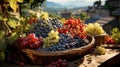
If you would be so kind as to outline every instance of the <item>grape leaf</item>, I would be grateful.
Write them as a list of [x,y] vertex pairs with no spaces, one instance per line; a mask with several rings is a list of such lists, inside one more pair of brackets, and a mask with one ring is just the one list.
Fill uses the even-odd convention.
[[10,0],[9,2],[10,6],[14,11],[15,13],[17,9],[17,1],[15,0]]
[[3,61],[4,61],[5,57],[4,51],[0,51],[0,60]]
[[0,40],[4,37],[5,33],[6,32],[1,30],[0,33]]
[[18,25],[15,29],[16,33],[19,35],[20,35],[22,30],[22,26],[20,25]]
[[28,20],[26,20],[26,18],[21,17],[21,22],[20,22],[22,26],[23,30],[21,31],[26,32],[30,29],[31,26],[28,24]]
[[11,36],[6,38],[6,40],[9,45],[13,44],[13,43],[18,37],[19,36],[15,33],[12,33]]
[[9,3],[10,0],[4,0],[5,3]]
[[3,20],[5,23],[8,19],[7,18],[3,18]]
[[29,3],[33,3],[35,1],[33,0],[29,0]]
[[5,50],[7,45],[4,38],[2,39],[0,39],[0,52],[1,50],[4,51]]
[[15,28],[16,28],[17,24],[15,20],[10,19],[7,23],[10,27]]
[[27,24],[24,28],[26,28],[22,30],[25,32],[27,32],[33,27],[31,25]]
[[24,0],[17,0],[17,2],[22,3],[23,3]]
[[4,19],[3,18],[1,14],[0,16],[0,20]]

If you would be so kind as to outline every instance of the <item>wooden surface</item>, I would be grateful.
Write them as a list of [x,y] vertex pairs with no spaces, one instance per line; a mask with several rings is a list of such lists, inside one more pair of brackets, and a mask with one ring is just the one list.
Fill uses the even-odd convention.
[[100,65],[98,66],[101,67],[120,67],[120,53],[115,56],[109,59]]
[[[116,56],[119,57],[120,56],[117,56],[120,52],[120,49],[107,49],[107,51],[105,55],[95,55],[94,53],[88,54],[83,57],[81,57],[78,59],[72,61],[68,61],[68,67],[99,67],[97,66],[103,67],[108,67],[103,65],[108,64],[106,65],[110,64],[109,61],[116,62],[114,61],[118,59],[110,59]],[[4,64],[0,64],[0,67],[19,67],[16,65]],[[24,67],[42,67],[44,66],[36,65],[27,65]],[[102,66],[99,65],[103,64],[102,65]]]
[[[95,55],[94,53],[86,55],[84,58],[85,58],[84,62],[80,65],[77,67],[97,67],[108,60],[109,59],[115,56],[120,53],[120,50],[118,49],[107,49],[107,51],[105,55]],[[103,67],[107,67],[105,66],[103,65]],[[113,62],[115,62],[114,60]]]

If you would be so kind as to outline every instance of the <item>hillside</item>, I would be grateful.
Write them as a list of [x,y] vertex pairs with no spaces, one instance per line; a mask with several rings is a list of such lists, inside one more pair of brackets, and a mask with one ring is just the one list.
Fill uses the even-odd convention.
[[53,8],[59,8],[63,7],[63,6],[57,3],[52,2],[48,2],[47,0],[46,5],[46,7]]

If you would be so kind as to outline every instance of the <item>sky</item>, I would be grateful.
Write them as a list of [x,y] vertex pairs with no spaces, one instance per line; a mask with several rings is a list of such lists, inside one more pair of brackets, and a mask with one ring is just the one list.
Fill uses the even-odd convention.
[[80,1],[89,2],[93,2],[97,0],[46,0],[49,1],[58,3],[62,3],[75,1]]
[[[89,5],[93,5],[94,2],[98,0],[48,0],[46,1],[58,3],[62,5],[65,5],[66,3],[66,5],[71,3],[71,5],[74,4],[77,6],[78,5],[85,6]],[[102,2],[103,5],[105,1],[105,0],[101,0]]]
[[47,1],[59,3],[63,3],[73,1],[75,0],[47,0]]

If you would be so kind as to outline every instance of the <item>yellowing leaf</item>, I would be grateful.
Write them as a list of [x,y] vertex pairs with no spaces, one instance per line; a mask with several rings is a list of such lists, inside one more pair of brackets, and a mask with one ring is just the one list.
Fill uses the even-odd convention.
[[23,3],[24,0],[17,0],[17,2],[22,3]]
[[7,24],[11,27],[14,28],[16,28],[17,24],[15,20],[9,20]]
[[9,2],[10,6],[14,11],[15,13],[17,9],[17,1],[15,0],[10,0]]
[[5,23],[8,19],[7,18],[3,18],[3,20]]

